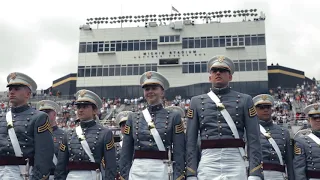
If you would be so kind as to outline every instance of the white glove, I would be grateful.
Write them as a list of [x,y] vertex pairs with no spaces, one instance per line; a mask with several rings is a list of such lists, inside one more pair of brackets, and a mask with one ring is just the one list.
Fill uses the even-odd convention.
[[198,180],[198,178],[193,176],[194,177],[187,177],[187,179],[185,180]]
[[250,176],[249,175],[248,180],[261,180],[261,178],[257,176]]

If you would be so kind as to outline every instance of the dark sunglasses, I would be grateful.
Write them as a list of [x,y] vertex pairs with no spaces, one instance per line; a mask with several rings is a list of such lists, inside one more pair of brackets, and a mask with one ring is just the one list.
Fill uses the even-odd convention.
[[256,107],[261,110],[267,109],[271,109],[272,106],[270,105],[257,105]]
[[220,73],[231,72],[227,69],[223,68],[211,68],[211,72],[216,73],[219,71]]
[[91,105],[89,104],[78,104],[76,105],[77,109],[81,109],[81,108],[85,109],[89,107]]

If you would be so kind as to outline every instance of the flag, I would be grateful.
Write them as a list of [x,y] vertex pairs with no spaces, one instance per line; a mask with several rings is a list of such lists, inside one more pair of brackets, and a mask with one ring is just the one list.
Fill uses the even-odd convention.
[[172,6],[172,11],[174,11],[178,13],[180,12],[176,9],[176,8]]

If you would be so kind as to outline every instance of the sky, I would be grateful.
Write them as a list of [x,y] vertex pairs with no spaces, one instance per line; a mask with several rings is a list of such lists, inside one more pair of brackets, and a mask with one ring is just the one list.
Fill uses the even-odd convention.
[[262,11],[266,14],[266,19],[265,24],[266,28],[267,60],[269,65],[272,63],[304,71],[306,76],[312,78],[320,79],[320,60],[318,60],[320,49],[320,22],[317,17],[320,5],[320,0],[228,0],[218,1],[198,0],[194,1],[172,0],[151,1],[141,0],[132,1],[128,0],[109,1],[93,0],[57,0],[53,1],[33,0],[26,1],[22,0],[11,0],[1,2],[0,20],[0,91],[6,90],[6,77],[12,72],[23,72],[33,78],[38,83],[38,89],[46,89],[52,85],[52,81],[70,73],[75,73],[77,69],[79,34],[79,26],[85,23],[87,18],[127,15],[158,14],[165,14],[171,12],[171,6],[174,6],[180,13],[189,12],[210,12],[214,11],[250,9],[255,8]]

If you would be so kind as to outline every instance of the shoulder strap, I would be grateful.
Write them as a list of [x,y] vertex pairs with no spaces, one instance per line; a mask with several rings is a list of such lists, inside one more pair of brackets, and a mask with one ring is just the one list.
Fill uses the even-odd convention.
[[320,139],[312,133],[311,132],[308,136],[317,144],[320,146]]
[[150,131],[154,139],[159,150],[160,151],[166,151],[166,150],[163,143],[161,138],[156,128],[151,119],[151,116],[147,108],[142,111],[142,112],[145,120],[150,128]]
[[[226,121],[231,130],[234,135],[234,136],[236,139],[240,139],[238,131],[234,122],[228,111],[226,110],[224,106],[221,102],[219,98],[217,96],[213,91],[211,91],[207,93],[207,94],[210,98],[216,105],[219,110]],[[239,150],[241,155],[244,159],[246,159],[246,154],[244,150],[244,148],[240,147],[239,146]],[[245,163],[248,168],[248,162],[245,160]]]
[[260,126],[260,132],[267,138],[269,142],[272,146],[276,152],[279,159],[281,165],[285,165],[284,164],[281,152],[279,148],[279,147],[275,141],[271,136],[271,135],[266,132],[265,128],[261,125]]
[[[81,126],[80,125],[76,127],[76,133],[79,140],[84,150],[88,156],[91,162],[94,163],[95,163],[95,160],[89,146],[87,140],[86,142],[85,135],[83,133]],[[100,176],[100,171],[95,171],[91,170],[92,176],[97,178],[97,180]]]
[[87,141],[86,140],[84,134],[83,136],[83,132],[81,127],[80,125],[76,127],[76,133],[79,140],[84,150],[89,157],[91,162],[95,163],[95,160],[93,156]]
[[[12,144],[14,151],[16,157],[23,157],[23,154],[18,140],[13,126],[13,122],[11,110],[6,113],[6,118],[8,130],[8,134]],[[19,167],[21,175],[27,175],[29,170],[27,169],[25,165],[19,165]],[[27,165],[27,162],[26,163]]]

